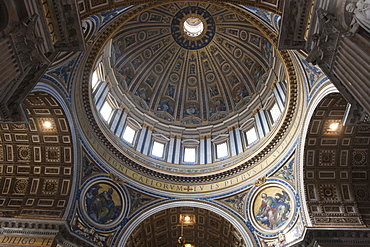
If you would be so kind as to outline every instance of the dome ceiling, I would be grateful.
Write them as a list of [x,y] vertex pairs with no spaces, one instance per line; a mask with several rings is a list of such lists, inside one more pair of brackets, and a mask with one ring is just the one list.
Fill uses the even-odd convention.
[[272,45],[252,24],[229,10],[208,4],[198,3],[174,3],[153,8],[133,18],[117,33],[113,36],[111,50],[111,65],[114,69],[118,84],[118,88],[113,88],[113,92],[123,99],[123,93],[139,109],[162,122],[167,124],[185,126],[197,126],[218,123],[244,110],[256,96],[256,90],[260,90],[266,81],[272,59]]

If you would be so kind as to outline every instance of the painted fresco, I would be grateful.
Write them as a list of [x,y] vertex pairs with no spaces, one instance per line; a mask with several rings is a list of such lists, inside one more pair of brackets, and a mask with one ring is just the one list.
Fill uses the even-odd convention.
[[85,195],[85,209],[90,219],[100,224],[107,224],[112,222],[118,218],[121,213],[122,209],[122,200],[117,190],[110,185],[105,183],[97,183],[90,187]]
[[264,229],[269,230],[276,230],[280,228],[286,224],[291,215],[292,207],[292,200],[289,195],[285,190],[281,188],[276,186],[272,186],[264,189],[260,191],[256,198],[254,202],[253,209],[253,214],[258,225]]

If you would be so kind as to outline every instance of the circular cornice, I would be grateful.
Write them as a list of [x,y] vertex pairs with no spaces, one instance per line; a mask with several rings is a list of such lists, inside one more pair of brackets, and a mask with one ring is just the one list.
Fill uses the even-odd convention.
[[[171,32],[173,37],[177,44],[186,49],[190,50],[194,50],[202,48],[206,46],[210,43],[214,36],[216,27],[215,22],[211,14],[206,10],[202,8],[194,6],[190,6],[182,9],[176,13],[172,21],[171,26]],[[184,24],[186,20],[191,17],[196,17],[200,19],[203,24],[204,29],[200,35],[195,37],[191,37],[186,34],[184,30]]]
[[[292,126],[292,122],[296,116],[297,112],[298,94],[298,83],[292,55],[289,51],[279,51],[278,54],[285,65],[288,76],[288,90],[286,110],[284,118],[280,122],[280,127],[276,132],[275,136],[271,138],[269,143],[267,144],[248,160],[230,169],[212,174],[208,175],[204,175],[192,176],[188,174],[174,175],[150,169],[132,160],[119,151],[103,133],[100,125],[96,122],[90,100],[90,87],[89,83],[95,62],[106,43],[118,29],[134,16],[153,7],[156,4],[147,4],[133,8],[117,17],[109,26],[98,35],[94,43],[85,55],[86,59],[79,68],[83,71],[79,74],[83,77],[75,79],[81,83],[75,85],[81,88],[73,91],[81,95],[77,95],[76,99],[82,98],[82,102],[79,103],[81,108],[79,112],[86,113],[79,118],[85,117],[88,123],[81,123],[81,132],[89,136],[94,132],[95,137],[99,139],[99,145],[105,146],[105,148],[95,146],[106,156],[107,154],[105,150],[109,151],[110,156],[109,159],[117,159],[116,163],[124,164],[124,169],[128,169],[135,173],[148,177],[157,181],[165,181],[170,183],[183,184],[204,184],[229,179],[246,172],[251,168],[260,164],[260,171],[267,167],[261,163],[278,148],[284,138],[291,140],[291,138],[287,138],[287,132]],[[262,32],[269,41],[276,46],[277,40],[277,33],[263,24],[255,17],[241,8],[227,4],[219,3],[211,3],[229,10],[241,16],[253,24]],[[121,166],[118,164],[112,165],[117,168]]]

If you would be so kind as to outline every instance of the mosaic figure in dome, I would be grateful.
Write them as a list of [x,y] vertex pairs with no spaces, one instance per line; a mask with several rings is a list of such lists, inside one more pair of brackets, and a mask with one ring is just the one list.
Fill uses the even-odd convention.
[[131,85],[130,84],[133,78],[134,73],[131,67],[132,66],[124,66],[126,67],[122,67],[119,71],[120,75],[121,74],[124,81],[127,85]]
[[232,75],[228,76],[229,81],[232,87],[233,87],[237,84],[239,83],[239,79],[237,78],[235,74],[230,74]]
[[125,37],[126,48],[135,43],[136,41],[136,39],[134,35],[129,36]]
[[224,62],[225,61],[221,55],[222,54],[217,53],[216,56],[216,57],[218,60],[220,64]]
[[252,66],[254,62],[251,58],[247,57],[245,57],[243,62],[245,66],[249,69],[251,69]]
[[219,95],[219,93],[217,85],[212,85],[214,86],[209,86],[209,89],[211,97],[213,97]]
[[256,64],[258,65],[255,65],[252,69],[251,73],[255,80],[256,84],[257,85],[261,83],[265,78],[266,80],[267,74],[266,76],[266,71],[260,64]]
[[226,111],[226,106],[224,102],[222,101],[224,100],[219,99],[215,99],[211,101],[212,104],[211,105],[209,111],[210,109],[210,116],[211,116],[219,112]]
[[89,217],[94,221],[101,224],[105,224],[114,221],[120,214],[122,209],[121,204],[121,200],[118,195],[117,191],[107,184],[101,183],[100,184],[96,184],[90,187],[86,194],[85,198],[86,206],[86,211]]
[[239,86],[238,85],[236,94],[234,98],[235,103],[237,103],[244,99],[244,98],[248,96],[248,92],[245,86]]
[[196,70],[195,64],[190,64],[190,74],[195,74],[195,70]]
[[142,57],[137,57],[131,62],[134,68],[137,69],[143,62],[144,61],[140,58]]
[[181,62],[177,62],[175,68],[174,66],[174,71],[178,72],[181,68]]
[[[150,96],[148,92],[148,88],[146,87],[140,87],[140,89],[139,87],[135,93],[135,95],[139,97],[141,102],[145,102],[148,107],[150,103]],[[143,108],[146,109],[146,107],[142,105]]]
[[197,100],[196,89],[189,89],[188,94],[188,100]]
[[290,212],[290,199],[288,194],[283,190],[281,190],[281,193],[277,191],[274,195],[264,192],[260,194],[261,202],[258,210],[255,214],[256,219],[260,224],[264,226],[268,229],[273,230],[278,228],[285,224],[288,219],[288,216]]
[[261,39],[260,37],[255,35],[251,35],[250,38],[250,42],[255,45],[259,47],[260,45]]
[[225,47],[226,46],[230,51],[233,51],[235,47],[231,44],[230,43],[226,43]]
[[208,61],[205,61],[204,64],[204,68],[206,72],[211,70],[211,67],[210,69]]
[[146,82],[152,89],[155,81],[155,78],[153,74],[150,74],[146,80]]
[[151,14],[150,19],[150,21],[157,21],[157,22],[161,21],[161,16],[156,14]]
[[163,64],[167,64],[168,60],[170,57],[168,54],[166,54],[162,57],[161,61]]
[[167,99],[163,100],[162,100],[159,105],[158,107],[158,111],[165,111],[172,115],[173,115],[174,111],[172,106],[169,104],[169,100]]
[[166,95],[172,98],[174,98],[175,88],[175,86],[171,85],[170,83],[167,88]]
[[272,44],[266,39],[264,39],[263,42],[262,47],[262,51],[265,58],[269,61],[270,61],[270,57],[272,56]]
[[195,104],[191,104],[186,108],[185,112],[187,115],[191,115],[198,116],[199,114],[199,109]]

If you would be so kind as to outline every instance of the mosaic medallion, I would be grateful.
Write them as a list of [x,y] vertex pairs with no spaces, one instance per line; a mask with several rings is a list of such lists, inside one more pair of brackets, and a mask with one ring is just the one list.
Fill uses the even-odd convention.
[[113,222],[118,219],[121,214],[122,210],[122,199],[120,193],[111,185],[107,183],[102,182],[100,183],[96,183],[90,186],[86,192],[84,198],[84,208],[87,215],[93,222],[100,224],[108,224]]
[[273,233],[278,231],[284,228],[288,225],[292,218],[295,210],[295,204],[294,197],[289,189],[279,184],[270,184],[257,189],[252,198],[252,202],[250,208],[250,212],[252,220],[256,227],[260,229],[263,232]]

